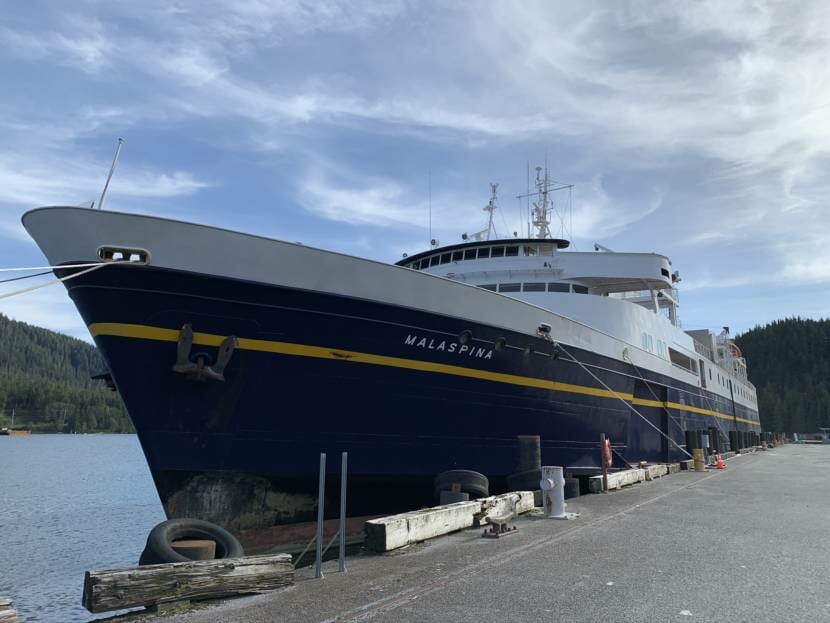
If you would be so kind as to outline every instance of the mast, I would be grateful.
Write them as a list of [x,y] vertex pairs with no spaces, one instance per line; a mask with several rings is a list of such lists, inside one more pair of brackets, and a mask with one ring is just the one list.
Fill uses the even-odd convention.
[[544,175],[542,175],[543,167],[536,166],[536,192],[518,196],[518,199],[535,197],[532,203],[532,209],[529,215],[528,232],[529,238],[531,225],[536,230],[533,237],[540,239],[553,238],[550,228],[550,214],[554,212],[562,223],[562,237],[565,235],[564,219],[549,196],[554,192],[573,188],[572,184],[562,184],[551,180],[546,166],[544,170]]
[[486,234],[486,240],[490,240],[490,234],[492,230],[495,235],[494,225],[493,224],[494,212],[496,208],[496,202],[498,183],[490,183],[491,191],[491,197],[484,209],[488,214],[489,217],[488,222],[488,226]]
[[498,183],[490,183],[491,192],[491,196],[488,202],[483,209],[488,215],[488,223],[487,228],[472,234],[463,233],[461,238],[465,241],[471,239],[476,241],[491,240],[491,232],[494,237],[498,236],[493,222],[494,216],[494,212],[497,208],[497,193]]
[[532,225],[536,228],[535,237],[541,239],[552,238],[549,228],[550,222],[548,219],[549,201],[548,195],[549,191],[549,174],[546,167],[544,171],[544,178],[539,177],[543,168],[537,166],[536,171],[537,201],[533,202]]

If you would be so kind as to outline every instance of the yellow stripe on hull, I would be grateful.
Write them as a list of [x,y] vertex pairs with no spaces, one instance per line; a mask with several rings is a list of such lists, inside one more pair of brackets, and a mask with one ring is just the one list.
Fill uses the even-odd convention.
[[[529,377],[508,374],[439,363],[292,343],[244,338],[237,338],[237,348],[244,350],[353,362],[438,373],[556,391],[610,398],[621,398],[635,405],[664,407],[714,416],[729,420],[734,418],[715,411],[677,403],[640,399],[635,399],[632,394]],[[171,342],[177,342],[179,335],[178,330],[134,324],[114,323],[95,323],[88,326],[92,337],[108,336]],[[197,332],[193,332],[193,344],[218,347],[226,336]],[[754,421],[737,417],[737,421],[755,425]]]

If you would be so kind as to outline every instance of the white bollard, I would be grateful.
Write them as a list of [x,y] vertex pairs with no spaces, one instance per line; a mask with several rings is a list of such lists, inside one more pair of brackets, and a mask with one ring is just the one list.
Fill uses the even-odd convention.
[[575,513],[569,513],[565,511],[566,504],[564,501],[564,479],[563,468],[560,466],[541,466],[542,477],[540,483],[540,487],[543,493],[543,498],[545,513],[546,517],[554,519],[573,519],[579,515]]

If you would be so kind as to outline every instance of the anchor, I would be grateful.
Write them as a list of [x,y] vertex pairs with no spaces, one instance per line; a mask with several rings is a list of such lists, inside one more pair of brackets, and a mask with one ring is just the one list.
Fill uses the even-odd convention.
[[176,364],[171,368],[174,372],[184,374],[191,380],[202,381],[210,380],[225,381],[224,371],[237,345],[237,338],[231,335],[226,337],[219,346],[216,362],[212,365],[207,365],[208,355],[204,353],[197,353],[194,357],[195,361],[191,361],[191,351],[193,343],[193,327],[189,323],[182,326],[177,343],[177,357]]

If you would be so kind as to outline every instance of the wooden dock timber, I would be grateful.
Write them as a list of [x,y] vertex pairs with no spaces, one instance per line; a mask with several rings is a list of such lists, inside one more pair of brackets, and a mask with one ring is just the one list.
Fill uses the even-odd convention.
[[365,525],[367,548],[377,552],[386,552],[431,538],[486,523],[488,515],[502,515],[509,511],[521,514],[534,508],[533,491],[522,491],[498,495],[467,502],[459,502],[367,521]]
[[18,619],[13,602],[10,598],[0,597],[0,623],[18,623]]
[[181,601],[210,599],[267,592],[294,584],[294,571],[289,554],[276,554],[233,558],[153,565],[108,570],[88,571],[85,576],[82,603],[87,610],[94,613],[145,606],[157,606]]
[[[648,464],[638,468],[609,473],[607,477],[608,479],[608,490],[618,490],[625,486],[645,481],[650,481],[670,473],[677,473],[681,467],[677,464]],[[603,476],[594,476],[589,478],[589,490],[593,493],[599,493],[603,492]]]

